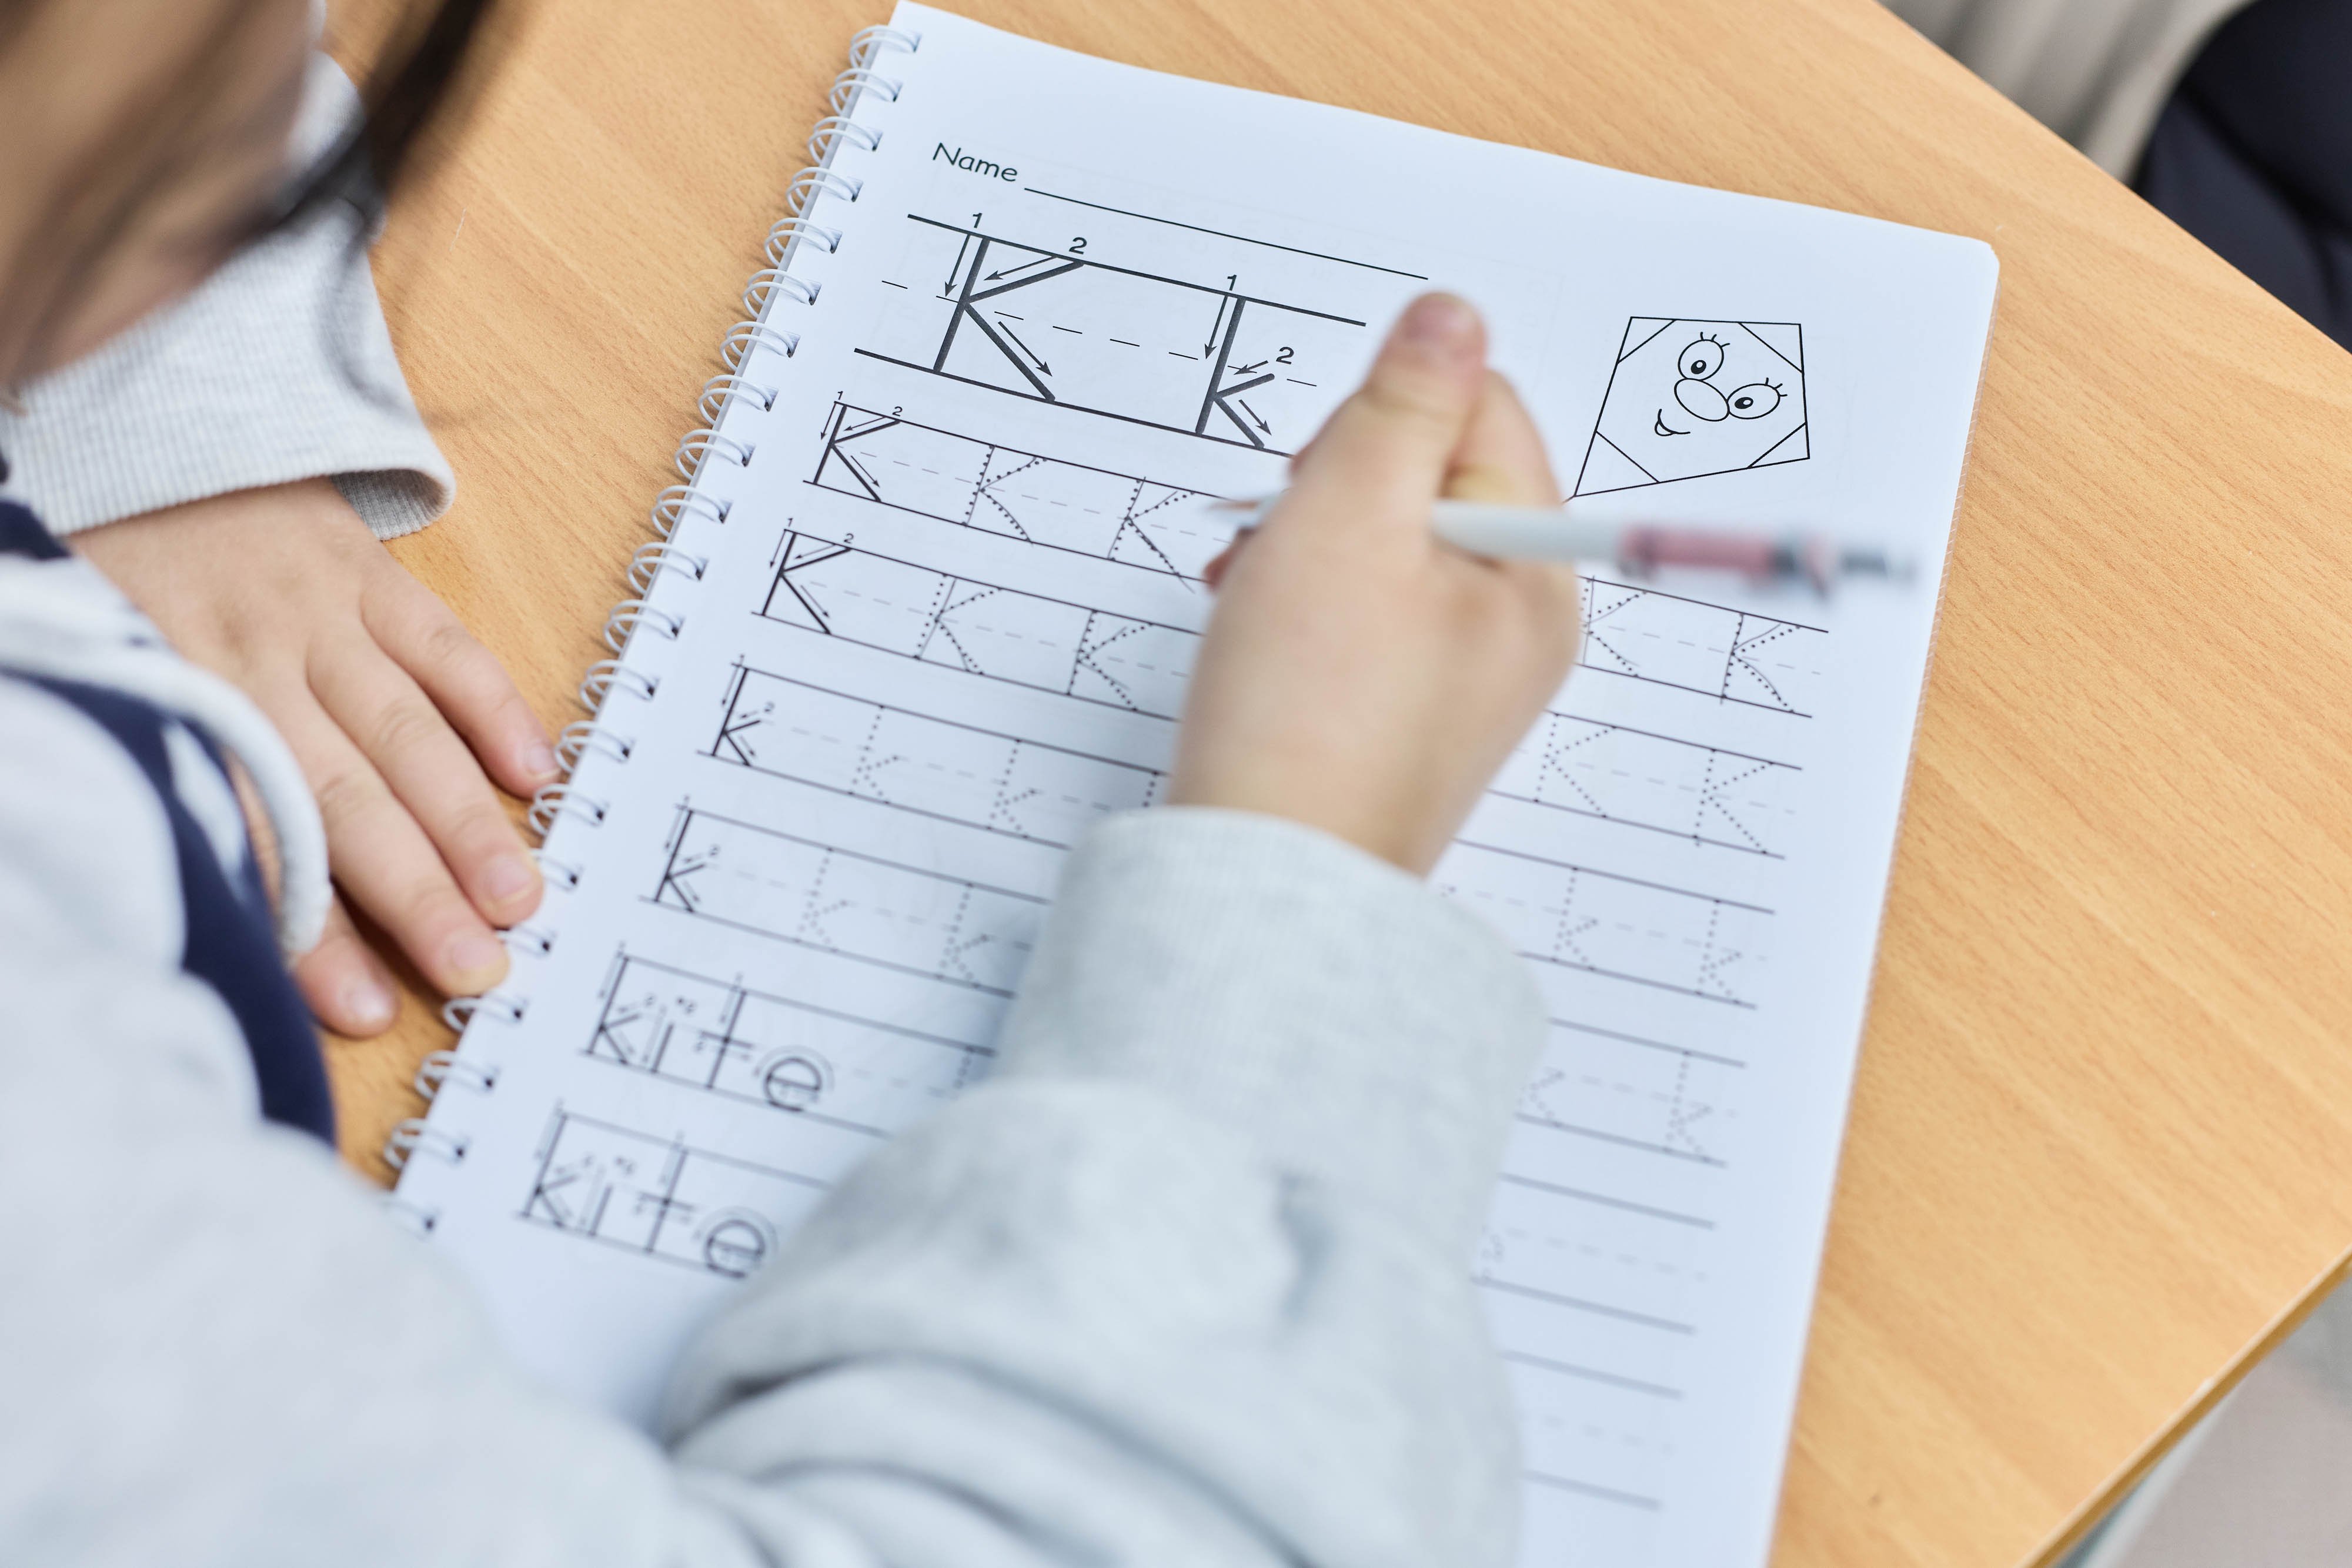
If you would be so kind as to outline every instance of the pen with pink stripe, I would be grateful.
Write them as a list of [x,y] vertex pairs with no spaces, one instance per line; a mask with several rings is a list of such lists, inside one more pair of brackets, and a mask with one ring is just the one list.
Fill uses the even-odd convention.
[[[1563,562],[1609,560],[1629,572],[1645,573],[1669,568],[1727,570],[1759,582],[1803,580],[1823,591],[1845,576],[1904,577],[1883,549],[1838,542],[1818,535],[1715,529],[1680,522],[1603,523],[1580,519],[1564,508],[1515,507],[1439,498],[1433,506],[1433,530],[1440,538],[1468,552],[1496,558]],[[1279,495],[1214,502],[1211,509],[1237,518],[1244,530],[1254,526],[1283,498]]]

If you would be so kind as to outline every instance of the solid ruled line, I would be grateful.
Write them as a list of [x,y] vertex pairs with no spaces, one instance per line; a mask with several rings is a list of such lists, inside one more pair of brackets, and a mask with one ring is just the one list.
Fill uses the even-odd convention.
[[1206,228],[1153,215],[1108,206],[1031,187],[1024,187],[1027,193],[1119,215],[1129,216],[1261,246],[1381,272],[1421,281],[1429,281],[1429,277],[1337,256],[1316,252]]
[[1596,1204],[1668,1221],[1710,1230],[1716,1228],[1714,1221],[1705,1218],[1551,1183],[1506,1171],[1498,1178],[1501,1182],[1556,1196]]
[[1696,1334],[1696,1326],[1622,1308],[1569,1296],[1484,1275],[1474,1277],[1474,1283],[1480,1287],[1575,1310],[1610,1317],[1643,1326],[1683,1334]]
[[1659,1500],[1542,1471],[1528,1469],[1523,1471],[1523,1479],[1540,1485],[1652,1512],[1660,1511],[1663,1506]]
[[1606,1384],[1636,1392],[1678,1400],[1684,1397],[1683,1391],[1666,1385],[1646,1382],[1596,1369],[1557,1361],[1526,1353],[1506,1349],[1497,1353],[1503,1360],[1578,1378]]

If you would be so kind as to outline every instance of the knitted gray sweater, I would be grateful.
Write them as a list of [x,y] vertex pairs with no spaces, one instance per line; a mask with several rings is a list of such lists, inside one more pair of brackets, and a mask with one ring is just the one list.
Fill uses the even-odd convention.
[[[1510,1560],[1517,1500],[1513,1423],[1466,1272],[1514,1096],[1543,1035],[1542,1008],[1520,964],[1477,921],[1387,865],[1304,828],[1233,813],[1158,810],[1110,820],[1079,848],[1003,1040],[996,1078],[888,1147],[849,1180],[674,1367],[661,1441],[535,1388],[492,1339],[465,1287],[314,1140],[260,1120],[252,1062],[221,996],[183,968],[191,934],[160,790],[82,709],[10,671],[143,697],[247,754],[311,904],[324,893],[318,827],[289,758],[233,692],[175,660],[85,562],[0,558],[0,1563],[654,1565],[1427,1564],[1497,1568]],[[324,225],[245,257],[181,309],[32,392],[30,417],[0,421],[24,496],[67,530],[252,485],[333,474],[381,535],[420,526],[446,505],[449,475],[413,414],[349,232]],[[172,789],[229,864],[245,853],[225,779],[193,745],[173,757]]]
[[[0,1561],[26,1563],[420,1564],[1302,1564],[1503,1568],[1518,1506],[1510,1406],[1468,1280],[1469,1255],[1517,1092],[1543,1035],[1542,1008],[1520,964],[1473,917],[1384,863],[1305,828],[1238,813],[1160,809],[1108,819],[1078,848],[1000,1045],[997,1074],[854,1173],[672,1368],[663,1442],[536,1389],[508,1360],[457,1280],[315,1140],[259,1120],[252,1061],[221,996],[183,968],[191,938],[163,800],[121,746],[71,702],[8,671],[141,696],[244,748],[257,776],[287,776],[267,729],[220,723],[236,706],[160,646],[84,561],[0,559]],[[171,786],[229,866],[244,855],[226,780],[184,747]]]

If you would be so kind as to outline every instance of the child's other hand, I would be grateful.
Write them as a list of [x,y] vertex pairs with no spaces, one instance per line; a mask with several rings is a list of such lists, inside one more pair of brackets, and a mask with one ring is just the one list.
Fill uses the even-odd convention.
[[[302,766],[323,814],[338,889],[388,933],[434,986],[451,995],[480,991],[504,977],[508,955],[494,930],[529,916],[541,899],[541,878],[489,782],[525,795],[557,774],[547,735],[497,661],[437,599],[393,559],[327,480],[221,497],[86,531],[71,541],[148,614],[184,656],[239,685],[272,720]],[[396,999],[384,967],[359,936],[339,901],[320,944],[295,962],[295,976],[320,1020],[345,1035],[373,1035],[392,1023]]]
[[1431,532],[1431,502],[1441,496],[1519,505],[1557,505],[1560,499],[1538,435],[1509,385],[1485,366],[1485,329],[1466,303],[1434,294],[1414,302],[1391,332],[1367,380],[1296,460],[1287,496],[1258,528],[1211,567],[1220,600],[1189,690],[1170,801],[1262,811],[1320,828],[1421,875],[1431,869],[1497,769],[1564,678],[1577,647],[1579,594],[1573,571],[1560,566],[1482,559],[1440,543]]

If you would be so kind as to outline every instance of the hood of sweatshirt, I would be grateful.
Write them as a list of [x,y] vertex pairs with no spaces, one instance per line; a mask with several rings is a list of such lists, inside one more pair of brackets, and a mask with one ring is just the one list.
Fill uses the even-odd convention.
[[279,870],[277,931],[282,951],[290,958],[316,945],[323,930],[331,897],[324,830],[312,796],[295,759],[267,718],[239,689],[181,658],[152,624],[97,569],[64,549],[22,507],[0,501],[0,670],[110,689],[147,703],[198,731],[241,767],[262,802],[275,842]]

